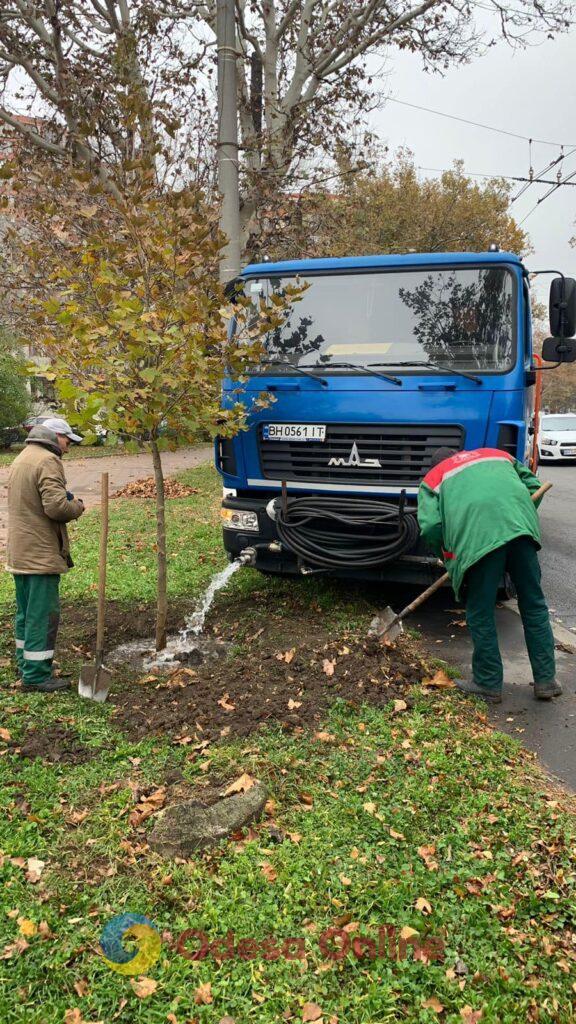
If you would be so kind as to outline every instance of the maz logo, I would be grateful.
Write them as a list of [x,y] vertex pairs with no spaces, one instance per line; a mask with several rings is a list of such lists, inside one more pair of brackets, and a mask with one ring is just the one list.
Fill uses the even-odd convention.
[[361,459],[356,441],[354,442],[349,455],[348,459],[332,457],[328,462],[328,466],[363,467],[380,467],[381,463],[379,459]]

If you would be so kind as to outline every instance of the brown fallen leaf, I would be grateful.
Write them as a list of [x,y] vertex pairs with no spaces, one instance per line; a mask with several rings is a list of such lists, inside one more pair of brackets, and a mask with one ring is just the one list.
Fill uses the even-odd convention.
[[455,682],[441,669],[439,669],[432,678],[426,678],[422,680],[422,686],[429,688],[447,689],[451,688],[455,688]]
[[78,825],[88,817],[90,812],[88,808],[80,810],[72,811],[65,820],[68,824]]
[[417,851],[419,855],[424,861],[427,868],[432,871],[438,870],[438,862],[435,860],[434,855],[436,851],[436,847],[433,845],[419,847]]
[[341,882],[344,886],[348,886],[352,884],[352,879],[344,874],[339,874],[339,878]]
[[275,655],[276,659],[283,661],[287,664],[291,663],[294,657],[296,652],[296,648],[292,648],[292,649],[279,653]]
[[298,795],[300,802],[308,806],[312,806],[314,802],[313,795],[303,792]]
[[461,1009],[460,1012],[464,1024],[477,1024],[483,1018],[483,1010],[474,1010],[471,1006],[467,1005]]
[[210,982],[202,983],[195,989],[194,996],[194,1002],[198,1005],[207,1005],[212,1003],[213,999]]
[[139,802],[129,816],[129,822],[132,827],[137,827],[158,810],[162,808],[166,799],[166,792],[165,787],[161,787],[149,795]]
[[236,1024],[235,1019],[227,1015],[226,1015],[219,1020],[218,1024]]
[[27,869],[26,874],[26,878],[32,885],[38,882],[47,863],[35,857],[30,857],[26,862]]
[[141,999],[147,998],[155,992],[158,985],[156,980],[144,976],[140,976],[136,979],[130,978],[130,983],[137,997]]
[[235,710],[235,705],[228,700],[230,694],[226,693],[216,702],[226,711],[231,711]]
[[293,710],[298,708],[302,706],[302,702],[300,701],[296,701],[291,698],[290,698],[287,705],[289,710]]
[[9,741],[11,738],[11,734],[8,729],[4,728],[0,728],[0,739],[4,740],[5,741]]
[[389,831],[391,837],[398,840],[405,840],[405,837],[406,838],[404,834],[400,832],[398,832],[392,828],[391,827]]
[[425,899],[421,897],[415,901],[415,905],[416,909],[426,915],[432,914],[432,905]]
[[324,659],[322,664],[323,672],[329,677],[333,676],[335,668],[336,660]]
[[255,785],[256,780],[247,773],[244,773],[231,783],[228,786],[221,794],[224,797],[234,794],[246,792]]
[[64,1016],[64,1024],[104,1024],[104,1021],[87,1021],[83,1018],[79,1009],[74,1008],[72,1009],[66,1009]]
[[408,705],[405,700],[399,699],[394,699],[394,714],[407,710]]
[[273,883],[277,878],[277,872],[269,861],[264,861],[260,866],[261,872],[268,882]]
[[290,841],[296,844],[301,843],[302,835],[296,832],[286,832],[287,836],[289,837]]
[[306,1002],[302,1008],[302,1022],[312,1022],[317,1021],[323,1016],[323,1012],[318,1004],[311,1002]]
[[377,805],[373,802],[369,801],[363,804],[363,808],[367,813],[371,815],[375,815],[377,809]]
[[74,982],[73,986],[76,992],[79,997],[83,997],[88,994],[89,989],[88,980],[86,977],[84,977]]
[[439,1001],[437,997],[434,996],[422,1002],[423,1008],[427,1008],[432,1009],[435,1013],[439,1014],[443,1012],[445,1008],[443,1004]]
[[399,934],[400,939],[407,940],[414,937],[419,937],[419,932],[409,926],[404,926],[401,930]]
[[324,731],[314,733],[314,738],[322,742],[332,742],[336,739],[335,735]]

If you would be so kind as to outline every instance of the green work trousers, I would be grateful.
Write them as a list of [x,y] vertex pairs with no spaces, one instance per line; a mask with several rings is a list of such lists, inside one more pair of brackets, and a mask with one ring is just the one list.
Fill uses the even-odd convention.
[[555,676],[554,640],[547,606],[541,587],[541,575],[536,545],[529,536],[520,536],[491,552],[470,568],[466,574],[466,618],[474,646],[472,664],[474,682],[479,686],[496,691],[501,689],[503,681],[503,667],[499,648],[495,619],[495,609],[498,590],[505,572],[509,572],[516,589],[526,644],[535,683],[549,683]]
[[17,664],[23,683],[30,686],[38,685],[51,677],[54,651],[60,616],[59,591],[60,574],[14,574],[17,607],[15,625]]

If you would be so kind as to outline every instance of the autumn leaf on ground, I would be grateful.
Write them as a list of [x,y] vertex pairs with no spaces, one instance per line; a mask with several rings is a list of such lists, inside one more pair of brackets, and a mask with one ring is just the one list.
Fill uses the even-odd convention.
[[130,983],[134,991],[138,998],[143,999],[148,997],[154,993],[158,985],[156,980],[144,976],[140,976],[136,979],[130,977]]
[[405,835],[402,833],[397,831],[392,828],[390,828],[390,836],[395,839],[400,840],[405,840]]
[[422,1002],[423,1009],[424,1008],[432,1009],[436,1013],[441,1014],[444,1010],[444,1005],[434,996]]
[[9,741],[11,738],[11,733],[5,728],[0,728],[0,739],[4,740],[5,741]]
[[161,787],[152,793],[139,802],[129,816],[129,822],[132,827],[137,827],[158,810],[163,807],[166,797],[166,792],[165,787]]
[[85,977],[74,982],[73,986],[76,992],[79,997],[83,997],[88,994],[89,988],[88,983],[88,979]]
[[314,802],[312,795],[307,793],[303,792],[299,794],[299,798],[300,802],[307,806],[312,806]]
[[277,878],[277,873],[273,866],[269,861],[266,861],[261,864],[261,871],[264,876],[268,882],[273,883]]
[[432,914],[432,906],[426,899],[422,898],[418,898],[415,902],[416,909],[426,915]]
[[461,1008],[460,1013],[464,1024],[478,1024],[481,1020],[483,1016],[483,1010],[475,1010],[467,1004],[465,1007]]
[[324,659],[322,664],[323,672],[329,677],[333,676],[335,668],[336,659],[332,660]]
[[26,937],[30,937],[34,936],[37,932],[37,927],[36,923],[29,919],[23,918],[22,917],[18,919],[19,930],[20,934]]
[[104,1024],[103,1020],[97,1021],[87,1021],[83,1018],[79,1009],[76,1008],[72,1009],[66,1009],[64,1016],[64,1024]]
[[339,878],[343,886],[348,886],[352,884],[352,879],[344,874],[339,874]]
[[210,982],[202,983],[196,988],[194,994],[194,1002],[198,1005],[207,1005],[212,1003],[213,999]]
[[363,810],[367,813],[371,815],[375,815],[377,809],[377,805],[373,802],[369,801],[363,804]]
[[226,693],[216,702],[226,711],[231,711],[235,710],[235,705],[228,700],[230,694]]
[[426,678],[422,680],[422,686],[430,688],[446,689],[451,688],[455,688],[455,682],[441,669],[439,669],[432,678]]
[[438,870],[438,862],[435,860],[434,855],[436,851],[436,847],[433,845],[419,847],[417,851],[419,855],[424,861],[427,868],[432,871]]
[[26,863],[27,868],[26,875],[26,880],[33,884],[38,882],[47,863],[35,857],[30,857]]
[[294,657],[296,652],[296,648],[292,648],[292,649],[276,654],[276,659],[283,661],[287,664],[291,663]]
[[317,1021],[323,1016],[323,1012],[318,1004],[311,1002],[306,1002],[302,1008],[302,1022],[312,1022]]
[[394,699],[394,714],[407,710],[408,705],[405,700],[399,699]]
[[399,935],[400,939],[405,941],[415,937],[419,937],[419,932],[409,926],[404,926],[401,930]]
[[229,785],[221,794],[224,797],[238,793],[244,793],[255,785],[256,780],[247,773],[244,773],[231,783]]
[[290,698],[287,705],[289,710],[293,710],[298,708],[302,706],[302,702],[300,701],[296,701],[291,698]]
[[314,738],[322,742],[332,742],[336,739],[335,735],[324,731],[314,733]]

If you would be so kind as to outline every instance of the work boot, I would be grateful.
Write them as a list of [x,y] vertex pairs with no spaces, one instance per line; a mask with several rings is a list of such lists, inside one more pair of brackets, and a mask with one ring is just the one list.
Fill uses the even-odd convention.
[[498,704],[502,702],[502,693],[501,689],[490,690],[484,687],[478,685],[472,681],[459,678],[454,680],[456,686],[460,691],[469,695],[474,695],[484,699],[487,703]]
[[561,684],[555,679],[553,679],[547,682],[534,683],[534,698],[541,700],[549,700],[554,697],[562,695],[563,691]]
[[53,692],[60,690],[69,689],[70,685],[68,680],[60,678],[55,678],[53,677],[41,683],[37,684],[28,684],[22,683],[22,690],[29,693],[38,692],[46,693]]

